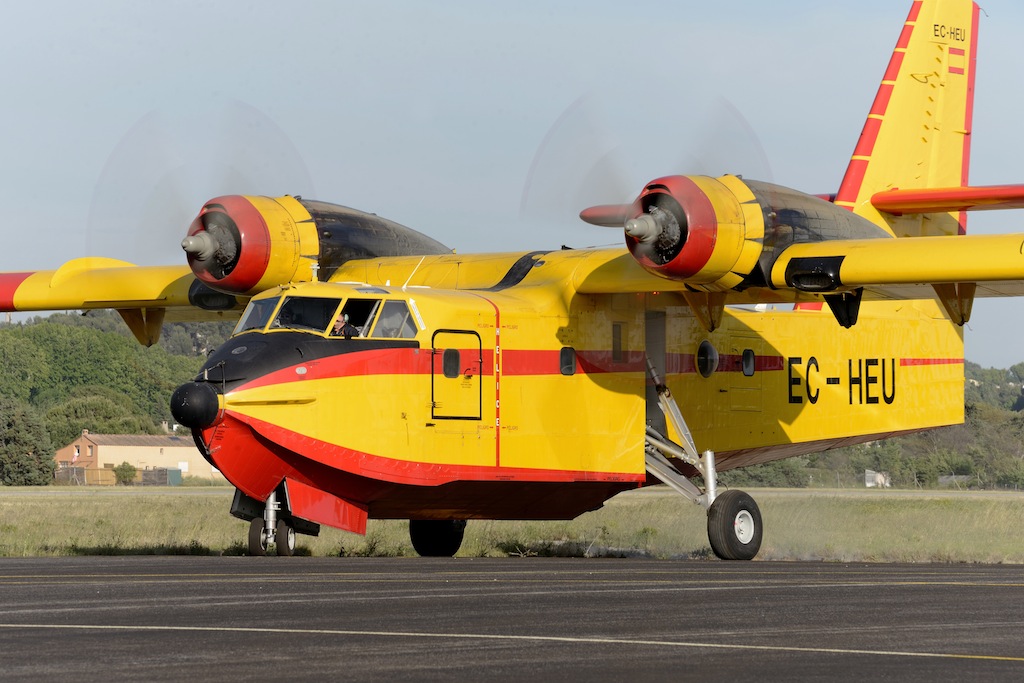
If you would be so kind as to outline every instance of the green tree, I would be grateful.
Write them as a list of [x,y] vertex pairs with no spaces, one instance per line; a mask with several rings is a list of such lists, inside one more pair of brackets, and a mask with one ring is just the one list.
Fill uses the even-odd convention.
[[45,414],[45,422],[52,443],[60,447],[70,443],[86,429],[94,433],[115,434],[158,434],[162,431],[152,418],[134,406],[126,405],[125,398],[113,390],[105,387],[82,387],[73,391],[68,399],[51,407]]
[[1020,364],[1008,370],[992,368],[983,368],[978,364],[967,361],[965,365],[965,403],[970,404],[985,403],[1005,409],[1010,409],[1017,405],[1024,405],[1024,395],[1021,390],[1024,385],[1024,379],[1019,373],[1024,371],[1024,364]]
[[799,488],[808,487],[809,475],[805,468],[807,460],[803,458],[790,458],[781,460],[728,471],[719,475],[719,484],[730,487],[776,487]]
[[3,371],[0,375],[0,395],[24,402],[33,400],[40,387],[47,382],[49,370],[46,352],[35,344],[25,339],[20,327],[8,326],[0,330],[0,367]]
[[134,483],[135,476],[137,472],[137,468],[126,461],[119,465],[113,468],[117,484],[126,486]]
[[35,405],[47,408],[67,400],[75,388],[86,386],[108,386],[157,421],[170,418],[168,400],[175,387],[195,375],[203,360],[195,357],[174,356],[159,348],[144,348],[131,338],[120,334],[46,322],[24,327],[20,334],[45,352],[49,368],[48,383],[37,388],[34,398]]
[[53,450],[42,420],[37,411],[30,406],[6,397],[0,397],[0,482],[4,485],[46,485],[52,482],[55,463]]

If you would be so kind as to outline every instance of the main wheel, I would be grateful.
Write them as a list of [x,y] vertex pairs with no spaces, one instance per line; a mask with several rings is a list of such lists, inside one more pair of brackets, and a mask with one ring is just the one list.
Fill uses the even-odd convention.
[[761,515],[758,507],[750,495],[740,490],[729,490],[718,496],[711,505],[708,514],[708,535],[711,547],[716,556],[725,560],[749,560],[755,557],[761,545],[763,528]]
[[459,549],[463,540],[466,524],[466,520],[410,520],[409,529],[411,542],[417,554],[423,557],[453,557]]
[[248,551],[250,556],[265,556],[267,553],[268,542],[264,519],[261,517],[256,517],[251,520],[248,536]]
[[293,556],[296,542],[296,536],[294,528],[284,519],[278,519],[276,526],[276,535],[275,540],[276,552],[278,556]]

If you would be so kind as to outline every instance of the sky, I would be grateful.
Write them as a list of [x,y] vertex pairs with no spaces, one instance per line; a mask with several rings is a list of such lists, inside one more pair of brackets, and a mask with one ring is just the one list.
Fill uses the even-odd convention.
[[[462,253],[620,244],[620,234],[578,221],[580,207],[629,199],[651,178],[674,173],[736,173],[818,194],[836,190],[910,5],[909,0],[824,3],[817,0],[702,2],[423,2],[299,0],[295,2],[49,2],[42,0],[5,8],[0,80],[0,193],[5,215],[0,271],[46,270],[83,255],[109,256],[145,265],[182,263],[179,241],[205,200],[224,194],[296,194],[374,212],[425,233]],[[1024,9],[1016,0],[985,0],[981,20],[971,184],[1024,183],[1019,115],[1023,55],[1016,50]],[[966,334],[966,356],[981,365],[1006,368],[1024,360],[1024,300],[977,301]],[[969,232],[1024,232],[1019,211],[971,214]]]

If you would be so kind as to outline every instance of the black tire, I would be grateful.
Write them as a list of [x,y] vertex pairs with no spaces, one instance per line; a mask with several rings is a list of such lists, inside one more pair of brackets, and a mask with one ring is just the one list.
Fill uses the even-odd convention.
[[296,536],[294,528],[284,519],[278,519],[276,526],[275,546],[277,555],[289,557],[294,555],[296,540]]
[[248,552],[250,556],[265,556],[267,553],[267,536],[265,528],[265,523],[263,517],[258,517],[251,520],[248,535]]
[[724,560],[751,560],[757,555],[762,541],[763,528],[761,515],[758,507],[751,496],[740,490],[729,490],[716,497],[708,513],[708,535],[711,547],[716,556]]
[[466,524],[466,520],[410,520],[409,527],[410,538],[414,549],[422,557],[452,557],[457,553],[463,540]]

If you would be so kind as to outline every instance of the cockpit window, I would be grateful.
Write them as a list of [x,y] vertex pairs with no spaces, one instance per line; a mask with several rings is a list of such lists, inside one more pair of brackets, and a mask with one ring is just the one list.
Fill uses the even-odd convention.
[[[356,330],[343,333],[347,337],[366,337],[381,303],[380,299],[372,299],[350,298],[345,304],[339,317],[339,319]],[[343,328],[342,324],[335,324],[332,335],[341,335]]]
[[373,329],[372,337],[379,338],[414,338],[417,331],[406,301],[394,300],[385,302],[376,325]]
[[233,334],[238,334],[249,330],[258,329],[265,327],[271,316],[274,310],[280,301],[280,296],[268,299],[254,300],[250,302],[235,328]]
[[286,297],[277,316],[272,323],[272,328],[284,328],[298,330],[314,331],[321,334],[327,330],[333,319],[341,300],[337,299],[305,297]]

